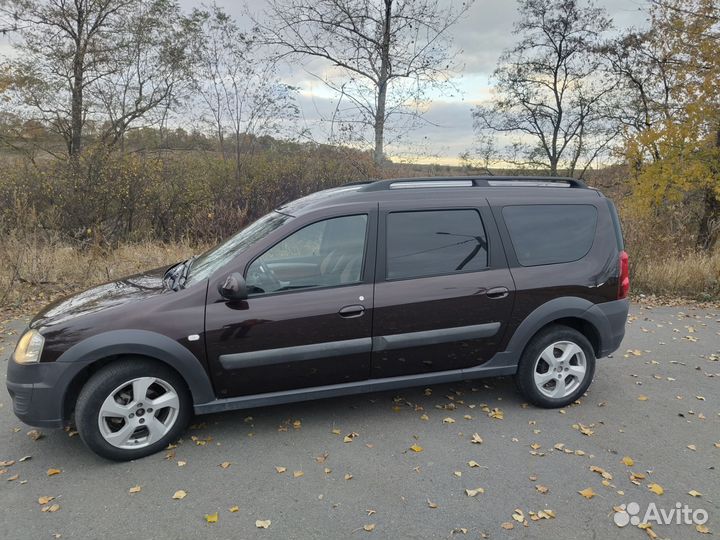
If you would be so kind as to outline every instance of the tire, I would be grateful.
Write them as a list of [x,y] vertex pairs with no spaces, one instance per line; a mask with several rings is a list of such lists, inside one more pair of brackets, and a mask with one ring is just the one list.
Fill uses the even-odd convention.
[[521,394],[534,405],[545,408],[557,408],[569,405],[583,395],[591,383],[594,375],[595,365],[595,357],[593,347],[583,334],[572,328],[560,325],[552,325],[542,330],[531,339],[521,357],[516,376],[516,383]]
[[160,451],[180,436],[192,417],[192,400],[184,380],[175,371],[159,363],[140,358],[125,358],[107,365],[91,376],[80,392],[75,409],[76,426],[82,441],[95,453],[110,460],[125,461],[140,458]]

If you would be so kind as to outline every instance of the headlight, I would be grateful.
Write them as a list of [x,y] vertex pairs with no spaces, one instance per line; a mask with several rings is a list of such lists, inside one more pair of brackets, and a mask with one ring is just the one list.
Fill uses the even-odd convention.
[[18,342],[13,355],[13,360],[19,364],[29,364],[39,362],[44,342],[43,336],[36,330],[29,330],[23,334],[23,335]]

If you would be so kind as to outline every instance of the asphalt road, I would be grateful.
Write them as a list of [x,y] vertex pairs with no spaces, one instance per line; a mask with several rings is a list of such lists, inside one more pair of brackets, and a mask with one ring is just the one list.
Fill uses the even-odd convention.
[[[0,461],[17,461],[0,469],[0,537],[8,540],[56,538],[120,539],[367,538],[648,538],[648,532],[632,525],[620,528],[613,522],[614,506],[638,502],[642,515],[650,502],[668,512],[678,503],[708,512],[706,527],[718,536],[720,525],[720,314],[689,307],[647,309],[634,305],[622,350],[598,363],[595,380],[583,401],[564,410],[541,410],[524,404],[509,378],[334,399],[199,417],[170,455],[163,453],[130,463],[109,463],[87,451],[78,437],[59,430],[45,430],[38,441],[25,434],[31,429],[15,419],[4,385],[0,393]],[[24,320],[0,322],[1,373]],[[713,538],[697,531],[693,524],[652,525],[659,538]],[[530,512],[552,510],[547,519],[532,520]],[[590,500],[577,493],[591,487],[595,495]],[[268,529],[256,528],[256,520],[271,520]],[[486,410],[501,409],[503,418],[492,418]],[[589,467],[599,467],[613,478],[605,479]],[[205,515],[218,513],[217,523],[206,523]],[[663,487],[661,496],[648,489],[652,483]],[[178,489],[187,492],[183,500],[172,499]],[[39,497],[55,497],[45,505],[38,504]],[[621,462],[626,455],[635,462],[631,467]],[[632,483],[630,472],[646,476]],[[60,505],[55,512],[41,510],[54,504]],[[485,491],[469,497],[465,489]],[[483,443],[470,442],[476,432]],[[47,476],[50,469],[60,469],[60,474]],[[352,442],[342,441],[353,432]]]

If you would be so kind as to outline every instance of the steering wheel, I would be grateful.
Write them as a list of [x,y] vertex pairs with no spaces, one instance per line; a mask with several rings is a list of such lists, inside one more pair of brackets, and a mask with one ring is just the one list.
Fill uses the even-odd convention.
[[256,265],[253,264],[248,274],[248,284],[255,287],[262,289],[266,292],[272,292],[283,287],[283,285],[268,266],[264,263],[259,263]]

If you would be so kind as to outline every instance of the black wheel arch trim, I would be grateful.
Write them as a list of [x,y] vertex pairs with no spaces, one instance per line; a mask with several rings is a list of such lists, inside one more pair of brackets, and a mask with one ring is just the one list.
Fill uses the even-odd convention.
[[122,355],[138,355],[158,360],[176,370],[184,379],[192,395],[194,404],[210,402],[216,398],[209,376],[201,362],[193,353],[176,341],[164,335],[144,330],[114,330],[92,336],[79,342],[68,349],[55,361],[59,363],[77,363],[85,367],[104,358]]
[[585,299],[578,297],[561,297],[550,300],[538,307],[527,316],[518,327],[510,339],[504,352],[496,353],[491,362],[503,365],[507,365],[511,363],[517,364],[522,353],[530,339],[541,329],[549,324],[561,319],[572,318],[583,320],[593,326],[599,339],[598,348],[598,357],[604,356],[613,351],[613,345],[608,341],[614,341],[608,337],[614,335],[611,323],[602,308],[603,304],[595,304]]

